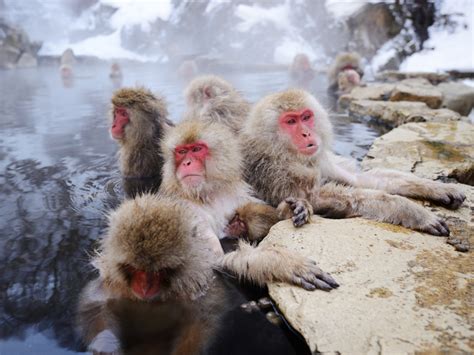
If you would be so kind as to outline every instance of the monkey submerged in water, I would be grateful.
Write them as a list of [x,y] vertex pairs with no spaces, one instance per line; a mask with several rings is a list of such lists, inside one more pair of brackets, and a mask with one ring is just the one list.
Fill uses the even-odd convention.
[[[160,193],[179,200],[193,210],[199,219],[200,235],[212,245],[217,257],[223,255],[219,240],[243,226],[248,240],[258,241],[265,237],[271,226],[279,220],[292,217],[295,226],[300,226],[308,221],[311,208],[306,201],[299,199],[281,200],[277,209],[252,196],[252,189],[242,180],[240,148],[234,134],[226,127],[217,123],[205,123],[192,117],[187,117],[182,123],[168,131],[162,145],[165,161],[163,169],[163,179]],[[312,290],[318,288],[329,290],[338,286],[330,276],[319,269],[313,261],[283,248],[269,245],[255,247],[244,240],[240,240],[238,249],[222,256],[220,263],[223,267],[241,277],[262,286],[271,281],[287,282]],[[239,237],[241,232],[237,232],[235,236]]]
[[361,62],[361,57],[356,52],[343,52],[337,56],[328,71],[328,82],[329,86],[328,90],[339,95],[349,93],[354,87],[359,86],[364,73]]
[[344,165],[344,159],[333,154],[330,149],[332,134],[332,128],[327,114],[313,96],[302,90],[288,90],[265,97],[253,107],[240,136],[244,149],[245,177],[247,182],[252,185],[260,198],[274,206],[287,197],[294,196],[307,199],[311,203],[315,213],[332,218],[343,218],[361,216],[369,219],[401,225],[413,229],[439,236],[449,236],[449,229],[443,220],[418,204],[402,196],[429,201],[454,209],[459,207],[466,197],[455,185],[436,182],[393,170],[376,169],[365,172],[347,169]]
[[229,348],[230,353],[295,354],[294,350],[281,329],[270,324],[262,313],[246,314],[239,306],[244,299],[217,273],[212,270],[215,265],[214,255],[199,233],[199,218],[186,206],[173,199],[145,194],[133,200],[127,200],[109,216],[109,227],[93,263],[100,273],[99,277],[87,285],[81,294],[77,317],[78,330],[89,350],[96,354],[172,354],[177,355],[200,354],[220,354],[222,349]]
[[250,103],[244,99],[242,95],[229,83],[220,77],[210,75],[206,76],[201,76],[193,80],[188,86],[185,91],[185,95],[188,111],[187,115],[199,120],[206,122],[214,122],[221,123],[228,127],[235,133],[239,132],[250,110]]
[[160,149],[160,143],[165,130],[174,124],[168,120],[168,113],[165,101],[160,97],[155,96],[148,90],[144,88],[124,88],[115,92],[112,98],[110,133],[112,137],[119,145],[119,163],[123,181],[123,187],[127,197],[133,197],[139,194],[148,192],[157,193],[161,183],[161,171],[163,163],[163,158]]

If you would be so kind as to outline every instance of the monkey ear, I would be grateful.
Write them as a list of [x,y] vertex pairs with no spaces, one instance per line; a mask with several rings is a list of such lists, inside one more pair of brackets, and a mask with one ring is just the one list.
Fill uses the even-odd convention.
[[203,88],[203,93],[206,98],[206,99],[210,99],[212,96],[211,88],[208,86],[207,86]]

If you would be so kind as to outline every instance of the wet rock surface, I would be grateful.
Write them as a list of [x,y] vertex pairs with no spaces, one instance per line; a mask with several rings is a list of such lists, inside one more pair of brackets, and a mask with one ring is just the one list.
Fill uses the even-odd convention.
[[422,102],[398,101],[400,102],[388,101],[360,100],[351,101],[349,108],[350,115],[360,119],[369,120],[373,120],[391,128],[399,126],[405,123],[414,122],[437,121],[437,122],[456,121],[461,119],[461,116],[457,113],[448,109],[432,109]]
[[269,235],[262,243],[281,245],[317,261],[322,269],[331,273],[341,285],[338,289],[328,292],[318,291],[310,292],[284,284],[269,284],[270,295],[291,324],[303,335],[313,352],[350,354],[355,353],[388,353],[443,352],[452,353],[471,352],[474,347],[474,332],[471,325],[473,308],[472,297],[474,262],[471,254],[457,252],[442,239],[396,226],[359,219],[330,220],[314,216],[312,223],[296,230],[289,221],[281,222],[273,227]]

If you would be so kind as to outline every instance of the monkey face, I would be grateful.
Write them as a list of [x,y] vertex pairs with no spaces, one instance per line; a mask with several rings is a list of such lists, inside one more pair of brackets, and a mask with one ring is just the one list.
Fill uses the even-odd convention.
[[112,125],[110,131],[111,135],[114,139],[119,140],[123,139],[125,135],[125,127],[129,124],[130,120],[128,110],[123,107],[115,107],[113,113],[113,120]]
[[281,132],[289,137],[297,152],[306,155],[313,155],[318,150],[318,146],[314,129],[314,112],[308,108],[303,109],[298,111],[288,111],[281,114],[278,120],[279,128]]
[[176,175],[179,181],[184,185],[188,187],[194,188],[198,187],[205,182],[205,166],[206,160],[209,154],[209,150],[207,144],[201,140],[190,144],[186,144],[177,146],[174,151],[176,170]]
[[111,292],[119,296],[146,301],[164,301],[173,297],[191,298],[207,287],[209,275],[213,272],[211,266],[212,259],[208,258],[208,253],[203,247],[193,244],[196,232],[193,223],[197,223],[190,212],[181,205],[170,199],[149,195],[143,195],[133,200],[127,200],[115,211],[109,217],[109,229],[107,235],[102,239],[100,255],[92,262],[99,270],[101,277]]

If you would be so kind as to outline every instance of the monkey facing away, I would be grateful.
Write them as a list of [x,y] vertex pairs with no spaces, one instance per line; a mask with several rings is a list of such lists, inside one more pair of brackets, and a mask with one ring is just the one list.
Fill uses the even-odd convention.
[[[198,219],[189,208],[173,199],[165,198],[155,195],[146,194],[126,201],[109,215],[109,227],[93,263],[101,275],[86,286],[81,295],[77,316],[78,331],[90,350],[96,354],[173,354],[177,355],[202,354],[220,354],[219,349],[230,347],[233,354],[243,353],[294,354],[293,349],[281,329],[268,323],[263,314],[246,314],[239,306],[244,298],[226,282],[220,274],[213,271],[214,261],[213,256],[206,243],[200,240]],[[233,339],[238,335],[245,339]]]
[[465,196],[455,185],[440,183],[392,170],[375,170],[364,172],[349,169],[344,166],[345,161],[331,152],[332,127],[327,114],[314,97],[302,90],[287,90],[264,98],[253,107],[240,136],[244,149],[245,178],[263,200],[275,206],[283,199],[289,196],[305,198],[312,204],[315,213],[335,218],[340,218],[360,216],[371,219],[396,224],[435,235],[448,236],[450,231],[444,221],[418,204],[402,196],[430,201],[448,208],[457,208],[464,201]]
[[144,88],[124,88],[115,92],[112,99],[110,134],[119,144],[119,163],[123,181],[124,190],[127,197],[133,197],[141,193],[150,192],[154,193],[158,191],[161,181],[161,170],[163,163],[163,159],[160,149],[160,142],[165,130],[174,124],[167,119],[168,114],[165,102],[162,98],[154,95],[148,90]]
[[[228,128],[217,123],[205,123],[188,116],[181,124],[168,131],[162,145],[165,162],[163,168],[163,180],[160,192],[168,196],[179,199],[193,210],[200,218],[200,236],[213,246],[217,256],[222,255],[219,239],[225,237],[229,224],[244,222],[246,231],[251,234],[248,239],[259,240],[265,236],[272,224],[276,221],[293,216],[293,224],[299,225],[308,221],[309,211],[306,207],[305,202],[292,199],[279,203],[278,209],[274,209],[252,196],[252,189],[242,180],[240,148],[235,136]],[[270,281],[280,281],[295,284],[310,290],[317,288],[329,290],[339,285],[327,274],[323,272],[311,261],[289,251],[268,245],[255,247],[240,239],[238,249],[222,256],[221,265],[241,277],[260,285]],[[236,222],[235,215],[239,216]]]
[[364,72],[362,68],[361,59],[358,53],[352,52],[343,52],[338,55],[328,70],[328,79],[329,91],[336,92],[339,94],[351,92],[352,88],[359,85]]
[[187,110],[191,112],[188,115],[205,122],[216,122],[221,123],[228,127],[235,133],[239,132],[247,116],[250,109],[250,103],[244,99],[242,95],[229,83],[220,77],[211,75],[201,76],[193,80],[187,87],[185,91],[185,95],[187,106]]

